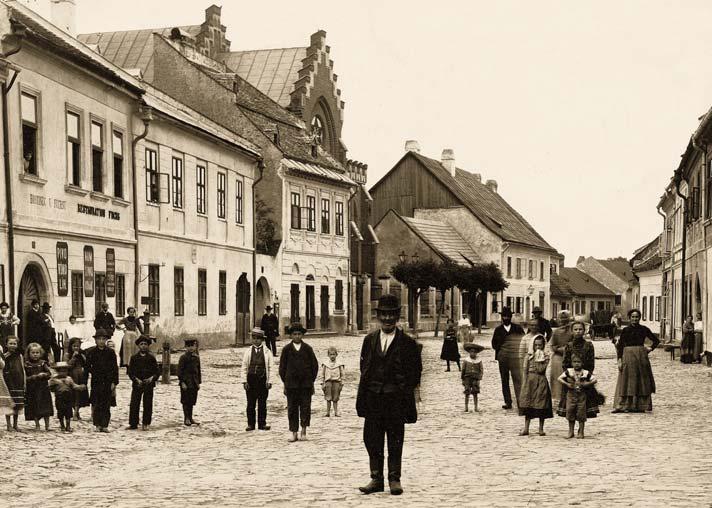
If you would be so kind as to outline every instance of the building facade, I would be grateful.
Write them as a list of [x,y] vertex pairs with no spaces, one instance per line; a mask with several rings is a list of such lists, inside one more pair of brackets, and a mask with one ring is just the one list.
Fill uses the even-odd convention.
[[560,310],[568,310],[572,316],[588,321],[592,312],[600,310],[614,310],[615,294],[588,274],[576,268],[566,267],[560,269],[559,273],[551,272],[551,317],[557,316]]
[[615,294],[613,309],[618,310],[625,315],[634,305],[633,292],[638,283],[629,261],[623,258],[614,258],[605,260],[582,256],[578,259],[576,268],[588,274]]

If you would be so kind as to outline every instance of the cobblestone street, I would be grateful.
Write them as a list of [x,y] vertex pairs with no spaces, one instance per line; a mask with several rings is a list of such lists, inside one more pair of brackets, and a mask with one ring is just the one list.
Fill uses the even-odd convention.
[[[342,418],[323,418],[325,407],[319,389],[313,400],[313,418],[308,441],[288,444],[286,405],[281,383],[275,378],[268,405],[269,432],[245,432],[245,397],[239,376],[240,350],[234,349],[201,352],[204,382],[194,414],[201,427],[183,427],[177,381],[156,388],[154,424],[150,432],[126,431],[130,388],[123,371],[109,434],[92,433],[88,408],[70,436],[59,432],[56,418],[52,420],[53,432],[36,432],[23,420],[21,434],[0,432],[3,443],[0,506],[228,506],[363,506],[392,506],[405,503],[409,506],[549,506],[553,505],[612,506],[711,506],[712,450],[712,378],[707,367],[672,362],[661,348],[651,356],[658,389],[652,414],[610,414],[616,371],[614,350],[610,342],[596,341],[598,387],[608,398],[599,418],[588,421],[586,440],[566,440],[567,423],[561,418],[547,421],[547,436],[518,437],[523,420],[513,411],[503,411],[498,371],[491,348],[482,353],[485,370],[480,399],[481,413],[464,413],[459,373],[446,371],[439,357],[441,340],[423,339],[424,368],[419,423],[407,426],[403,465],[404,496],[396,499],[387,493],[363,497],[356,488],[368,480],[368,459],[361,441],[362,420],[357,417],[354,408],[361,338],[312,339],[318,358],[325,356],[327,345],[336,344],[347,367],[347,381],[342,394]],[[484,333],[475,340],[489,346],[489,335]]]

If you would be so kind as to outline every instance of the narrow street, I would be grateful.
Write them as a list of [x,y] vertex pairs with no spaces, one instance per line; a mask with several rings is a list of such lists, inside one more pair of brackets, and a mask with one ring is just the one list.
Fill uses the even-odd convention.
[[566,420],[557,417],[547,422],[546,437],[517,435],[523,420],[513,411],[503,411],[498,371],[489,344],[490,335],[484,333],[475,340],[489,347],[482,354],[485,371],[480,399],[481,413],[464,413],[459,373],[446,371],[439,357],[441,340],[424,338],[422,398],[419,423],[407,426],[403,465],[404,496],[396,498],[387,493],[363,497],[356,488],[368,480],[368,459],[361,441],[362,421],[354,412],[360,338],[308,339],[321,359],[328,345],[336,344],[347,367],[347,381],[342,394],[342,418],[324,418],[324,402],[318,389],[313,401],[313,417],[308,442],[287,443],[286,401],[276,376],[268,405],[269,432],[245,432],[245,397],[239,377],[240,349],[201,352],[204,382],[195,412],[201,427],[182,427],[177,380],[156,389],[154,423],[150,432],[126,431],[130,388],[123,372],[109,434],[92,433],[88,408],[72,434],[59,433],[57,419],[52,419],[53,432],[36,432],[23,420],[21,435],[0,431],[3,443],[0,506],[16,507],[54,506],[266,506],[391,506],[541,506],[564,505],[599,506],[712,506],[712,496],[707,485],[712,481],[712,408],[712,370],[699,365],[681,365],[661,349],[651,355],[658,389],[652,414],[610,414],[616,369],[614,349],[609,341],[596,341],[598,387],[608,398],[600,417],[586,424],[586,440],[566,440]]

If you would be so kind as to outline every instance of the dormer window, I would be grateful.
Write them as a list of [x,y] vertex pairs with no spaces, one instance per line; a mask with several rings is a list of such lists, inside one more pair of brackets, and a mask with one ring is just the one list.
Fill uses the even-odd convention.
[[311,123],[311,130],[313,142],[318,145],[322,145],[324,140],[324,124],[322,120],[319,116],[314,116]]

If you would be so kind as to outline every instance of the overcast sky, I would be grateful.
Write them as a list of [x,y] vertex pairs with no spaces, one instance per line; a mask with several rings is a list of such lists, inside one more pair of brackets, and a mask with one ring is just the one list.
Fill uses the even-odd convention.
[[[458,166],[498,181],[500,192],[573,267],[579,255],[600,257],[629,256],[661,232],[663,220],[654,209],[700,117],[712,104],[712,28],[712,2],[704,0],[528,1],[408,1],[316,2],[223,0],[222,17],[234,50],[308,45],[310,33],[325,29],[346,109],[343,135],[350,157],[369,164],[369,186],[375,184],[402,156],[405,139],[417,139],[426,155],[439,159],[443,148],[454,148]],[[85,32],[200,24],[211,0],[78,0],[78,31]]]

